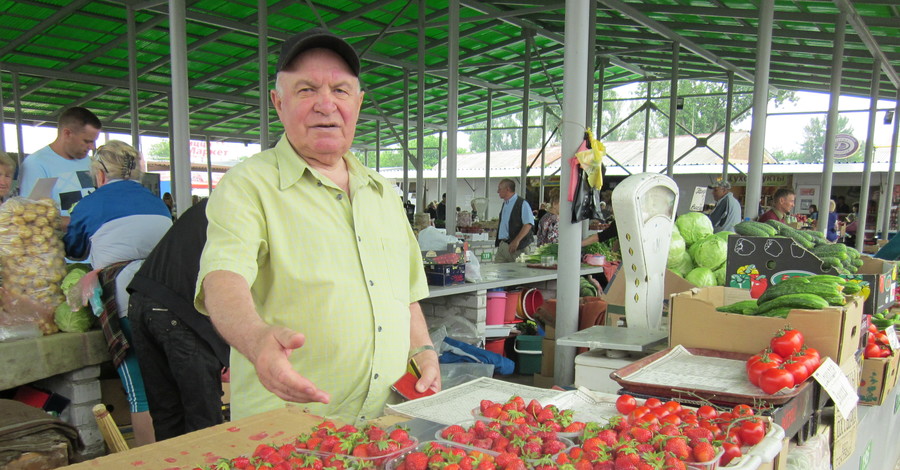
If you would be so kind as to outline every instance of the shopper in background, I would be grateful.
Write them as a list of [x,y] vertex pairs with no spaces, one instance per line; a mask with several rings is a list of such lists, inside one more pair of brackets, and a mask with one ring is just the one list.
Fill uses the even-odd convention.
[[71,207],[94,190],[94,183],[91,177],[91,160],[86,158],[95,147],[102,125],[98,118],[90,111],[82,107],[75,107],[64,110],[59,119],[57,138],[49,145],[33,153],[22,161],[19,196],[29,196],[37,181],[42,178],[57,178],[51,197],[58,203],[65,223]]
[[851,212],[851,208],[845,201],[844,196],[839,196],[835,199],[836,203],[836,212],[840,214],[846,214]]
[[560,192],[558,186],[550,189],[549,196],[550,201],[546,212],[539,220],[538,224],[537,239],[536,243],[538,246],[549,243],[558,243],[559,212],[560,202]]
[[205,199],[184,213],[174,224],[147,257],[129,285],[130,300],[128,316],[132,325],[134,342],[147,394],[156,440],[163,440],[222,423],[222,370],[229,365],[229,347],[214,329],[208,316],[202,315],[194,308],[193,301],[201,254],[206,240],[207,219],[205,213],[207,203]]
[[438,204],[436,210],[436,215],[435,219],[437,220],[446,221],[446,193],[443,193],[441,201]]
[[742,218],[742,213],[740,204],[731,192],[731,186],[729,182],[718,178],[716,182],[708,187],[712,192],[713,197],[716,202],[715,206],[709,217],[716,233],[724,231],[733,232],[735,225],[741,222]]
[[818,217],[818,210],[817,205],[813,204],[812,203],[809,207],[808,212],[808,219],[813,223],[810,225],[815,225],[815,221],[817,221]]
[[170,192],[165,192],[162,197],[163,201],[169,209],[169,210],[172,215],[173,219],[175,218],[175,213],[174,200]]
[[[122,340],[114,325],[120,325],[127,343],[132,344],[131,328],[127,317],[128,295],[126,288],[145,257],[150,253],[172,224],[170,213],[164,203],[141,184],[143,162],[138,152],[132,146],[120,141],[111,141],[97,149],[91,164],[91,173],[98,189],[79,202],[72,211],[69,225],[63,239],[67,256],[76,260],[87,259],[94,270],[100,270],[100,282],[103,289],[102,297],[108,317],[112,317],[112,334],[108,334],[109,326],[103,325],[108,340],[113,350]],[[126,392],[129,403],[136,446],[154,442],[154,434],[141,374],[133,347],[129,347],[123,356],[115,353],[113,358]]]
[[794,207],[795,203],[795,192],[789,188],[779,188],[773,196],[773,203],[772,207],[758,218],[758,222],[764,222],[770,220],[776,220],[782,222],[786,222],[786,216],[790,214]]
[[276,88],[269,94],[286,132],[275,147],[253,156],[228,170],[207,204],[208,238],[202,257],[194,306],[208,313],[217,330],[232,347],[231,364],[232,419],[283,407],[285,402],[302,402],[314,414],[355,424],[381,415],[394,383],[405,373],[408,359],[414,359],[423,373],[415,386],[418,391],[441,389],[439,365],[418,300],[428,295],[419,247],[392,184],[349,154],[363,98],[359,79],[360,61],[350,44],[323,29],[313,28],[284,41],[277,65]]
[[534,238],[532,227],[535,223],[534,215],[528,202],[516,194],[516,183],[512,179],[504,178],[499,182],[497,193],[504,202],[501,211],[497,238],[495,244],[497,250],[495,258],[495,262],[512,262],[530,245]]
[[16,166],[16,162],[7,154],[1,151],[0,152],[0,203],[4,202],[9,197],[12,187]]
[[838,215],[836,211],[836,203],[834,200],[830,200],[829,205],[829,211],[827,219],[826,238],[828,241],[835,242],[838,238]]

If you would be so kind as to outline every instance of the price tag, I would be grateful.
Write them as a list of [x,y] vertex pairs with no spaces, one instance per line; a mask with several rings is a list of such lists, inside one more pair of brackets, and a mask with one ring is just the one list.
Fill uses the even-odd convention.
[[835,403],[836,407],[844,419],[848,418],[850,414],[856,406],[859,399],[857,387],[853,386],[841,369],[832,359],[826,358],[813,375],[813,378],[820,383],[823,388]]
[[897,334],[895,330],[894,325],[892,325],[887,328],[884,331],[888,339],[889,344],[892,350],[892,351],[896,351],[900,350],[900,339],[898,339]]
[[690,211],[702,211],[706,200],[707,192],[708,187],[702,186],[696,186],[691,200]]

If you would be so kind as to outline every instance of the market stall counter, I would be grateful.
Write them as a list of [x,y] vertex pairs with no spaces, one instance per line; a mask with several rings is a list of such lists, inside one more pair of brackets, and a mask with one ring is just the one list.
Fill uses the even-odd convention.
[[[537,288],[542,292],[544,300],[556,298],[556,290],[557,270],[531,267],[523,263],[510,262],[512,263],[483,263],[480,267],[481,281],[477,282],[446,286],[430,286],[430,295],[420,303],[430,326],[449,318],[463,318],[475,325],[476,335],[480,341],[484,341],[487,315],[487,291],[491,289],[525,286]],[[609,267],[581,265],[580,275],[599,274]]]

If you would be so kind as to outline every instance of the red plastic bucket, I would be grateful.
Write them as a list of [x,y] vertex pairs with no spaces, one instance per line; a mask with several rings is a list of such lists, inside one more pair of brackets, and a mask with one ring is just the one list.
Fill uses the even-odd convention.
[[517,322],[517,316],[518,305],[520,301],[521,290],[506,291],[506,303],[505,308],[504,323],[513,323]]
[[505,319],[505,313],[507,301],[507,296],[506,292],[487,292],[486,324],[491,325],[496,325],[503,324]]
[[485,349],[505,357],[505,350],[504,352],[505,342],[506,338],[498,338],[496,339],[490,339],[486,340],[485,345]]

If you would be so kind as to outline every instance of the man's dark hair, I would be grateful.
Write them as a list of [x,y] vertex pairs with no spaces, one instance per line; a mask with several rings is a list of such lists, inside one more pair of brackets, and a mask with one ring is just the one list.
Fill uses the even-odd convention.
[[89,110],[83,107],[73,107],[65,110],[60,116],[58,124],[59,128],[80,129],[88,125],[99,130],[102,126],[101,122],[95,114]]
[[794,195],[795,193],[792,189],[788,188],[779,188],[774,194],[772,199],[776,201],[782,198],[784,198],[790,195]]
[[505,178],[500,181],[501,186],[502,185],[506,185],[505,186],[509,191],[514,192],[516,191],[516,184],[514,180],[507,178]]

